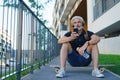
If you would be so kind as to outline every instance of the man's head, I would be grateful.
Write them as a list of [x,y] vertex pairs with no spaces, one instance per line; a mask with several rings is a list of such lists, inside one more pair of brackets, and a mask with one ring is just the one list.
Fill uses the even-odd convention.
[[85,24],[85,23],[84,19],[80,16],[74,16],[71,21],[72,21],[72,26],[75,27],[82,26],[82,28]]

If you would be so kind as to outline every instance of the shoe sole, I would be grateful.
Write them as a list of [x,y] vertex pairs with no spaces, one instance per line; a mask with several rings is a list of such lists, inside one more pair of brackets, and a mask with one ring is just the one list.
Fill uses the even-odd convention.
[[104,78],[104,76],[99,77],[95,75],[91,75],[98,78]]
[[56,78],[62,78],[64,77],[56,76]]

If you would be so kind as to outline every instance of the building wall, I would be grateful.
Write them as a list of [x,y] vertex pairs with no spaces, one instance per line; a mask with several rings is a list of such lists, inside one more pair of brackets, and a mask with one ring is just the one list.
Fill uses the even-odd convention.
[[[88,30],[95,32],[95,33],[101,31],[106,28],[108,27],[109,29],[109,26],[116,23],[120,21],[120,10],[119,12],[120,6],[120,1],[112,7],[106,11],[96,19],[94,20],[93,6],[95,5],[95,0],[87,0],[87,10],[88,14],[87,12],[88,20]],[[99,44],[99,49],[100,53],[111,54],[120,54],[120,48],[119,50],[120,44],[119,46],[120,40],[120,34],[118,34],[118,36],[111,37],[107,38],[101,38],[101,40]],[[112,27],[114,27],[113,25]]]
[[11,41],[10,37],[6,31],[2,29],[1,25],[0,28],[0,56],[4,58],[6,57],[4,56],[9,57],[10,56],[10,52],[9,52],[11,48],[11,44],[10,41]]
[[88,5],[87,7],[88,11],[88,30],[90,30],[96,33],[97,32],[101,30],[114,23],[120,20],[120,11],[118,11],[120,8],[120,2],[118,3],[110,9],[104,13],[98,18],[95,20],[93,20],[93,10],[94,2],[91,1],[90,3],[90,0],[87,0],[88,2],[87,1]]
[[120,54],[120,44],[119,46],[120,40],[120,36],[116,37],[114,37],[105,39],[101,39],[100,43],[99,44],[99,49],[100,53],[109,54]]

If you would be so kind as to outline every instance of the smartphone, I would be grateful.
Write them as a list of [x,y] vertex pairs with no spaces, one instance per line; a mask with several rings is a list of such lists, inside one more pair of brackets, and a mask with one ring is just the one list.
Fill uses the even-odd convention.
[[73,31],[77,33],[78,33],[78,28],[74,28],[74,30]]

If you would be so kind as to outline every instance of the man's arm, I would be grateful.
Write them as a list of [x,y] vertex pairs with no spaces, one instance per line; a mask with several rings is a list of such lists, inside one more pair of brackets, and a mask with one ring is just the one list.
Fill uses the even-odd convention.
[[100,37],[94,34],[95,35],[92,35],[90,40],[88,41],[88,45],[92,45],[96,44],[100,41]]
[[78,35],[76,32],[72,32],[71,35],[72,36],[67,37],[65,36],[61,37],[58,41],[59,44],[63,44],[64,43],[69,42],[75,39]]
[[68,42],[72,40],[72,39],[73,38],[64,36],[62,37],[58,40],[59,45],[60,44],[62,44]]
[[76,52],[77,50],[79,54],[83,55],[84,51],[89,45],[93,45],[97,44],[100,40],[100,37],[96,35],[92,35],[90,40],[89,41],[85,41],[87,42],[81,47],[77,47],[76,50]]

